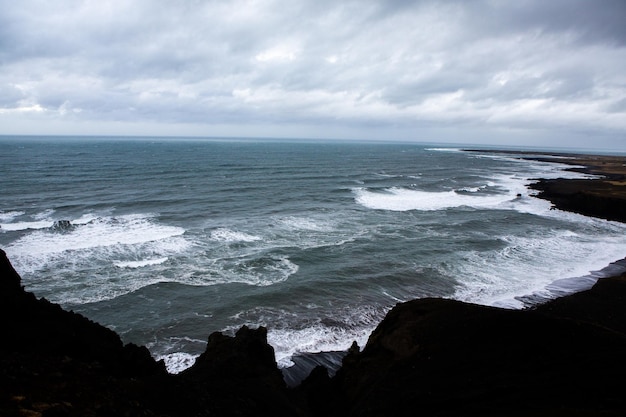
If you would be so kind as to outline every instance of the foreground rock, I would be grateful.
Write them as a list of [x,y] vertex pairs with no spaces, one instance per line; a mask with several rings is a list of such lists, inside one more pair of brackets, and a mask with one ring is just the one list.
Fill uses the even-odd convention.
[[571,416],[626,415],[626,399],[623,392],[626,381],[626,316],[624,307],[626,300],[626,277],[602,280],[592,290],[552,302],[531,311],[505,310],[440,299],[423,299],[400,304],[390,312],[371,336],[364,351],[346,356],[343,367],[324,394],[332,393],[336,401],[319,403],[331,405],[319,414],[353,416],[407,416],[411,415],[442,416]]
[[124,345],[116,333],[77,314],[63,310],[57,305],[36,297],[22,289],[19,276],[13,269],[4,252],[0,250],[0,410],[0,416],[204,416],[255,415],[289,416],[301,415],[291,399],[276,365],[272,348],[267,343],[264,329],[255,330],[243,329],[234,338],[216,334],[210,335],[208,349],[195,366],[183,375],[168,375],[163,364],[155,362],[146,348],[133,345]]
[[124,345],[114,332],[22,290],[19,277],[0,250],[0,416],[410,416],[626,416],[626,401],[623,392],[626,381],[626,277],[601,280],[593,289],[553,301],[532,310],[505,310],[441,299],[424,299],[398,304],[380,324],[361,353],[353,346],[335,377],[329,378],[324,368],[316,368],[298,389],[287,389],[266,339],[266,330],[242,328],[233,338],[215,332],[209,337],[207,349],[193,367],[179,375],[167,375],[162,364],[154,361],[143,346]]

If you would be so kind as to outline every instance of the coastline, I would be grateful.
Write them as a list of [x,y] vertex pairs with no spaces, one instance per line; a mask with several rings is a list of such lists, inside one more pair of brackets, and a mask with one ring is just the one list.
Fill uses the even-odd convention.
[[[626,156],[604,155],[558,152],[544,152],[466,149],[463,151],[505,155],[527,160],[572,166],[565,170],[590,175],[589,179],[571,179],[565,178],[547,179],[537,178],[527,186],[538,193],[534,197],[549,201],[555,209],[626,224]],[[589,289],[601,278],[620,277],[626,270],[626,252],[624,258],[616,260],[597,271],[590,271],[586,276],[567,278],[559,278],[546,287],[547,294],[535,293],[515,297],[529,307],[542,304],[553,299]]]
[[[573,153],[470,149],[460,149],[465,152],[472,152],[505,155],[526,160],[568,165],[572,165],[567,170],[590,175],[595,178],[583,179],[568,179],[564,178],[550,179],[535,178],[532,183],[528,184],[528,188],[538,192],[534,197],[550,201],[554,208],[587,216],[626,223],[626,156],[600,155]],[[542,290],[516,296],[514,299],[522,303],[522,309],[533,309],[554,300],[591,289],[600,279],[611,278],[618,278],[626,273],[626,252],[625,257],[614,261],[599,270],[591,271],[583,276],[557,278]],[[341,366],[341,361],[347,353],[346,351],[301,354],[293,357],[294,366],[281,369],[290,387],[297,386],[317,365],[327,367],[332,377]],[[606,207],[617,202],[618,210],[613,210]],[[580,193],[584,198],[575,198]],[[604,215],[611,212],[612,216]]]
[[[278,368],[264,328],[253,330],[243,327],[233,338],[215,332],[209,336],[207,349],[194,366],[178,375],[167,375],[162,362],[155,362],[144,347],[123,344],[116,333],[23,290],[19,276],[0,251],[0,322],[6,342],[0,349],[0,414],[49,416],[100,415],[276,415],[317,416],[424,415],[607,416],[625,415],[626,403],[620,388],[626,381],[626,308],[626,273],[599,280],[591,289],[558,298],[525,310],[509,310],[442,299],[420,299],[398,304],[385,316],[363,349],[351,348],[336,375],[331,378],[325,368],[316,367],[298,388],[288,389]],[[555,206],[570,197],[569,207],[583,206],[586,211],[593,200],[606,211],[612,201],[626,199],[626,158],[584,156],[570,159],[570,154],[547,155],[498,151],[523,158],[581,166],[587,160],[588,166],[570,168],[605,178],[582,180],[550,179],[550,191],[540,190],[539,197],[552,201]]]
[[521,159],[560,164],[571,165],[568,170],[591,175],[598,178],[584,179],[539,179],[528,186],[539,192],[536,197],[550,201],[556,208],[589,216],[626,223],[626,156],[598,155],[571,153],[561,153],[465,149],[464,151],[507,155],[517,157]]

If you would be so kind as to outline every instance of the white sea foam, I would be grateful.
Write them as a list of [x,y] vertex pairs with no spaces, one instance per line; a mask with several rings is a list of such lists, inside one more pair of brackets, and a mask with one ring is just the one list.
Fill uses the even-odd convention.
[[[49,209],[31,216],[30,215],[31,221],[10,222],[17,217],[23,216],[25,212],[11,212],[4,216],[0,215],[0,221],[3,221],[7,223],[0,223],[0,228],[9,231],[17,231],[36,230],[47,229],[53,227],[55,223],[54,219],[50,217],[56,211]],[[86,214],[76,219],[68,220],[73,225],[84,225],[97,219],[97,216],[90,214]]]
[[43,211],[35,214],[31,217],[36,220],[40,220],[49,219],[50,217],[55,211],[54,209],[47,209]]
[[[298,353],[309,352],[309,353],[347,350],[355,340],[360,347],[364,347],[370,334],[378,324],[388,309],[367,305],[362,305],[336,309],[332,313],[332,317],[325,317],[325,313],[307,313],[308,319],[302,319],[298,313],[286,310],[258,307],[247,311],[243,311],[232,317],[240,322],[235,325],[222,330],[227,333],[234,332],[243,324],[253,328],[264,326],[268,328],[268,342],[274,349],[277,362],[280,368],[292,366],[291,357]],[[313,309],[318,306],[308,306]]]
[[[17,231],[34,230],[50,228],[54,225],[54,220],[50,216],[56,211],[52,209],[47,209],[43,211],[29,216],[25,216],[25,212],[21,211],[13,211],[4,214],[0,213],[0,221],[6,223],[0,223],[0,229],[7,231]],[[24,220],[17,222],[13,222],[14,218],[23,216],[31,220]]]
[[[598,178],[592,175],[564,170],[573,166],[564,164],[522,160],[506,156],[477,154],[478,157],[491,157],[505,159],[514,162],[518,165],[513,173],[492,173],[486,183],[480,186],[468,186],[460,187],[456,190],[436,191],[428,191],[398,187],[393,187],[382,190],[373,191],[363,187],[353,189],[356,202],[364,207],[377,210],[404,211],[416,210],[421,211],[433,211],[466,206],[475,208],[488,209],[509,209],[531,214],[546,215],[551,207],[550,203],[542,200],[525,198],[535,194],[535,191],[529,190],[527,186],[537,178],[552,179],[556,178],[577,179]],[[498,193],[489,193],[481,192],[490,188]],[[432,148],[431,150],[449,150]]]
[[310,217],[304,217],[291,216],[280,219],[280,223],[287,228],[293,230],[313,231],[326,232],[333,230],[334,226],[328,219],[324,220],[317,219]]
[[21,216],[25,214],[23,211],[10,211],[6,212],[0,211],[0,222],[5,222],[9,223],[11,222],[17,217]]
[[[119,245],[135,245],[181,235],[186,231],[179,227],[163,225],[154,222],[151,215],[136,214],[113,217],[100,217],[87,222],[65,234],[61,235],[52,231],[38,230],[19,239],[9,246],[8,250],[17,255],[43,256],[68,251],[77,251],[100,247]],[[53,222],[48,222],[48,227],[52,226]]]
[[462,152],[462,149],[458,148],[425,148],[426,151],[446,152]]
[[139,268],[154,265],[158,265],[163,263],[167,261],[169,257],[161,257],[163,258],[149,259],[135,261],[115,262],[114,265],[120,268]]
[[52,227],[55,221],[49,220],[40,220],[38,221],[15,222],[13,223],[4,223],[0,224],[0,229],[7,231],[18,231],[31,230],[46,229]]
[[261,253],[255,253],[238,257],[211,259],[207,262],[190,264],[186,266],[185,271],[177,273],[175,279],[166,279],[170,281],[180,282],[187,285],[202,286],[237,283],[255,286],[269,286],[285,281],[299,270],[299,266],[293,262],[286,256],[265,255]]
[[211,239],[222,242],[253,242],[258,241],[263,239],[259,236],[253,235],[241,232],[234,231],[227,228],[220,228],[211,232]]
[[464,206],[479,208],[496,208],[503,203],[510,201],[513,197],[507,194],[474,195],[460,194],[454,191],[431,192],[394,187],[384,190],[384,192],[375,192],[364,189],[358,189],[354,190],[356,197],[356,202],[370,209],[397,211],[407,211],[412,210],[429,211],[433,211]]
[[[110,299],[167,279],[156,273],[138,273],[138,268],[162,265],[171,257],[187,250],[191,244],[183,235],[186,231],[179,227],[164,225],[157,222],[153,214],[137,214],[99,217],[87,214],[71,221],[73,227],[60,233],[50,227],[34,230],[11,243],[5,248],[17,270],[21,273],[29,290],[44,295],[52,301],[71,304],[80,304]],[[112,266],[135,271],[130,275],[120,272],[110,276],[105,269]],[[54,270],[55,279],[36,272],[46,269]]]
[[230,272],[235,272],[229,276],[226,282],[240,282],[252,285],[261,286],[269,286],[286,280],[298,271],[299,266],[291,261],[286,256],[276,257],[272,256],[247,260],[236,264]]
[[361,328],[349,329],[329,327],[321,325],[314,325],[306,328],[296,330],[290,329],[270,329],[268,332],[268,343],[274,348],[277,364],[282,368],[290,367],[294,364],[291,359],[295,354],[305,352],[313,353],[318,352],[343,351],[347,350],[355,340],[361,348],[365,345],[369,336],[374,329],[376,325],[366,328]]
[[[506,245],[502,250],[487,252],[469,251],[461,253],[456,259],[444,268],[445,275],[465,277],[457,289],[454,298],[477,303],[513,307],[521,307],[522,303],[516,300],[516,296],[544,291],[556,278],[583,277],[594,271],[599,270],[618,259],[623,258],[626,245],[626,237],[612,233],[606,236],[595,236],[583,235],[568,230],[540,233],[535,236],[507,236],[502,239]],[[593,219],[587,221],[596,222],[602,228],[602,221]],[[623,225],[614,225],[623,229]]]
[[[480,191],[488,187],[488,185],[482,185],[484,186],[474,187],[463,187],[458,190],[458,191],[465,192],[475,193]],[[493,187],[493,183],[491,183],[492,185]]]
[[[276,361],[280,368],[287,368],[294,364],[291,359],[295,354],[306,352],[312,353],[319,352],[344,351],[348,349],[355,340],[360,347],[364,347],[375,326],[366,328],[346,330],[318,325],[297,330],[283,329],[269,329],[268,334],[268,343],[274,348]],[[177,374],[192,366],[199,355],[195,355],[183,352],[175,352],[157,356],[157,360],[164,360],[168,373]],[[225,331],[232,331],[237,329],[226,329]]]
[[172,374],[177,374],[192,366],[196,360],[199,355],[193,355],[188,353],[180,352],[168,353],[170,354],[161,355],[156,358],[158,360],[163,360],[165,364],[167,371]]

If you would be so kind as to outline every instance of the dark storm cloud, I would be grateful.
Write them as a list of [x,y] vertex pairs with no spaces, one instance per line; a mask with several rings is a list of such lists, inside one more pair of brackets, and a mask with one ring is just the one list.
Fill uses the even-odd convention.
[[214,124],[232,125],[234,135],[243,124],[264,125],[263,135],[272,135],[271,125],[350,126],[353,133],[373,125],[414,127],[463,124],[502,127],[536,126],[626,132],[623,103],[626,99],[626,28],[625,2],[616,0],[494,1],[296,1],[292,2],[241,0],[230,2],[204,1],[176,1],[172,2],[63,0],[53,2],[0,0],[4,4],[0,13],[0,121],[5,128],[31,121],[67,123],[116,122],[152,124],[157,133],[161,124],[193,124],[208,134]]

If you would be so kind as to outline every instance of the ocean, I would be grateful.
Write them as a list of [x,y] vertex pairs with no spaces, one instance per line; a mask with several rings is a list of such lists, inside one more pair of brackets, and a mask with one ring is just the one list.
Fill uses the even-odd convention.
[[585,175],[564,171],[565,165],[523,160],[507,153],[473,152],[418,144],[314,141],[124,138],[0,137],[0,244],[21,276],[26,289],[115,330],[123,340],[147,346],[155,358],[164,359],[171,373],[189,367],[205,347],[208,335],[216,330],[231,334],[243,325],[266,327],[280,367],[289,367],[298,353],[345,350],[356,340],[363,347],[371,331],[395,303],[423,297],[442,297],[509,308],[521,308],[539,300],[589,287],[599,277],[615,271],[626,254],[626,225],[551,209],[550,203],[533,197],[527,186],[535,178],[579,178]]

